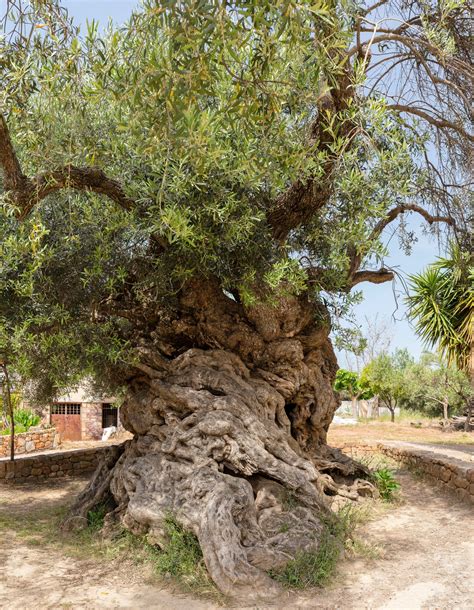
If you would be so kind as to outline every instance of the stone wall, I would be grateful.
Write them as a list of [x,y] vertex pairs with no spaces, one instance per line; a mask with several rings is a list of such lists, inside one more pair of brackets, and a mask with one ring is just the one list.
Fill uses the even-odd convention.
[[474,463],[470,463],[438,454],[427,450],[419,450],[391,445],[387,443],[379,443],[371,445],[344,445],[339,449],[355,458],[359,455],[369,455],[375,453],[381,453],[405,465],[411,470],[424,476],[430,483],[435,484],[442,489],[453,493],[460,499],[474,503]]
[[[40,451],[55,449],[60,445],[60,437],[55,428],[49,428],[44,430],[32,431],[16,434],[14,443],[15,455],[18,455]],[[10,453],[10,435],[0,435],[0,457],[9,457]]]
[[81,403],[81,438],[84,440],[100,440],[103,432],[102,425],[102,403]]
[[13,462],[6,460],[0,460],[0,479],[7,482],[28,481],[38,479],[45,479],[79,475],[92,472],[96,467],[100,459],[113,449],[113,445],[106,445],[108,446],[97,447],[89,449],[84,449],[21,457]]

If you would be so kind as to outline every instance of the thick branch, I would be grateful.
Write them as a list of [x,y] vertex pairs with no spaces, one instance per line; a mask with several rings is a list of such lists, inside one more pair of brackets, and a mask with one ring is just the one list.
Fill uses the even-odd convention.
[[417,212],[419,214],[430,224],[442,222],[454,227],[454,220],[448,216],[431,215],[427,210],[415,204],[402,204],[392,209],[386,214],[385,218],[379,221],[375,226],[368,240],[369,243],[376,239],[382,232],[386,226],[396,219],[399,215],[409,211]]
[[118,182],[108,177],[101,169],[95,168],[81,168],[69,165],[52,171],[40,174],[33,178],[30,182],[30,191],[28,199],[25,203],[21,213],[22,218],[28,215],[33,207],[40,201],[52,193],[67,188],[82,191],[88,191],[103,194],[126,210],[132,209],[134,205],[134,201],[127,196]]
[[376,284],[379,284],[394,280],[394,273],[384,268],[382,268],[376,271],[366,270],[358,271],[353,274],[351,280],[351,287],[352,287],[362,282],[368,282]]
[[0,114],[0,164],[3,170],[4,176],[4,182],[5,190],[18,190],[25,187],[27,180],[23,173],[14,149],[6,122],[3,116]]
[[416,107],[400,104],[391,104],[386,107],[390,110],[394,110],[398,112],[402,112],[418,116],[438,129],[450,129],[457,132],[464,137],[474,142],[474,135],[469,133],[459,125],[445,119],[437,118],[421,109]]

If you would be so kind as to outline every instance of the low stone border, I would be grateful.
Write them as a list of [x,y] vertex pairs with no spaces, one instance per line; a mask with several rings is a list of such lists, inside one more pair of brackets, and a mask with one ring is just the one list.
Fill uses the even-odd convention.
[[[54,427],[41,430],[31,431],[15,434],[15,441],[14,443],[15,455],[18,455],[57,448],[60,444],[60,436]],[[8,457],[10,454],[11,439],[10,435],[0,435],[0,457]]]
[[474,465],[457,459],[444,456],[432,451],[396,446],[388,442],[363,445],[352,445],[348,444],[339,447],[344,453],[368,455],[375,453],[381,453],[389,457],[426,477],[428,481],[437,485],[447,491],[454,492],[459,499],[474,503]]
[[8,460],[0,460],[0,479],[7,482],[28,481],[36,479],[45,479],[79,475],[94,471],[98,464],[100,459],[113,449],[114,445],[107,446],[51,453],[21,457],[12,462]]

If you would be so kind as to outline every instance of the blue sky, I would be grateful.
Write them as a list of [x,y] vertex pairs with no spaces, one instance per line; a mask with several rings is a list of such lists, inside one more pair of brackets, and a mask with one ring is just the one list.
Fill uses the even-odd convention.
[[[399,347],[407,347],[412,354],[417,358],[423,349],[423,345],[414,333],[405,317],[406,309],[403,302],[403,285],[397,280],[395,291],[399,293],[398,306],[394,297],[394,289],[392,283],[373,285],[366,283],[360,285],[365,297],[363,302],[354,309],[357,321],[363,324],[365,317],[372,321],[378,314],[378,320],[385,322],[389,327],[389,331],[392,335],[392,349]],[[396,236],[390,239],[395,223],[389,226],[384,234],[385,242],[389,242],[389,255],[385,260],[385,266],[395,267],[404,275],[418,272],[431,262],[439,255],[438,244],[435,236],[423,234],[421,230],[422,224],[416,215],[406,215],[408,229],[415,231],[418,241],[413,244],[411,256],[407,256],[400,250]],[[63,5],[67,7],[77,24],[85,24],[86,20],[94,19],[104,23],[111,19],[118,24],[123,23],[137,4],[136,0],[63,0]],[[338,354],[341,366],[345,366],[343,354]]]

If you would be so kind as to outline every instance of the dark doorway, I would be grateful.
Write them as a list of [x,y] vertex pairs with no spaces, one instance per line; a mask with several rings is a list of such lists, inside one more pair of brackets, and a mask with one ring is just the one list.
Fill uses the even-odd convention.
[[118,409],[112,404],[104,403],[102,406],[102,428],[107,428],[113,426],[117,427],[118,423]]

